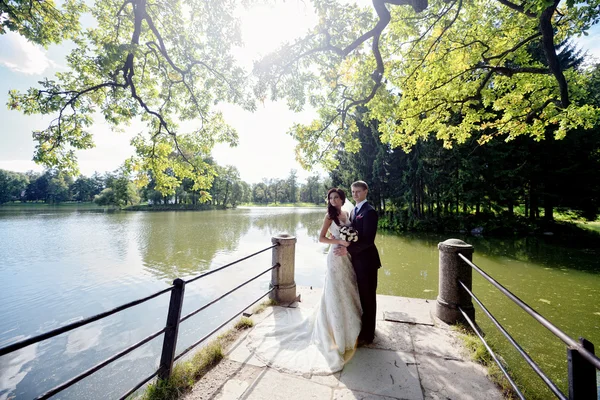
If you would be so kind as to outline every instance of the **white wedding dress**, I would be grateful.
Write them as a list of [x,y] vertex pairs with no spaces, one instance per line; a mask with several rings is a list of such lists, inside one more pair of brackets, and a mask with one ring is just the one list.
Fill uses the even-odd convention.
[[[306,375],[328,375],[341,370],[354,351],[361,326],[361,318],[362,310],[354,271],[349,256],[337,256],[332,252],[336,246],[332,245],[327,257],[327,267],[323,291],[319,303],[315,309],[295,309],[275,307],[273,314],[257,325],[248,336],[247,346],[258,359],[273,368],[285,372]],[[340,237],[339,227],[333,221],[328,231],[337,239]]]

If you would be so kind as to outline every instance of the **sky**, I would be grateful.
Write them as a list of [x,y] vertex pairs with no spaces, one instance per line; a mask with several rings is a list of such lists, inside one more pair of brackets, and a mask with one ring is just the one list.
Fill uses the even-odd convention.
[[[308,123],[316,117],[316,113],[312,108],[299,113],[291,112],[284,102],[265,102],[253,113],[243,110],[237,106],[226,104],[219,105],[226,121],[238,131],[239,143],[237,147],[218,144],[212,153],[219,166],[236,165],[243,180],[249,183],[261,182],[263,178],[287,178],[294,168],[301,181],[315,173],[326,174],[320,167],[310,172],[302,169],[295,159],[293,138],[286,133],[293,123]],[[28,170],[42,171],[42,167],[31,161],[36,146],[30,132],[46,127],[52,117],[26,116],[19,112],[6,110],[9,89],[25,90],[36,85],[38,81],[66,68],[65,57],[70,49],[68,44],[50,46],[47,50],[28,42],[20,36],[11,32],[0,36],[0,138],[0,169],[24,172]],[[274,50],[282,43],[303,35],[308,28],[316,24],[316,19],[308,2],[298,1],[281,1],[273,5],[256,5],[241,16],[244,48],[236,49],[235,55],[249,71],[254,60]],[[80,172],[89,176],[96,171],[103,172],[116,170],[134,152],[129,142],[132,137],[145,130],[145,124],[135,121],[122,132],[113,132],[100,116],[91,128],[96,148],[77,152]]]
[[[227,122],[239,132],[239,146],[232,148],[225,145],[217,145],[213,151],[213,156],[219,165],[236,165],[243,180],[249,183],[259,182],[264,178],[286,178],[294,168],[302,181],[315,172],[326,175],[320,167],[311,172],[303,170],[295,159],[293,138],[285,133],[295,123],[308,123],[316,117],[315,111],[309,108],[299,113],[291,112],[284,102],[265,102],[253,113],[229,104],[219,105]],[[42,167],[31,161],[35,146],[30,132],[46,127],[52,117],[26,116],[17,111],[10,111],[5,107],[10,89],[24,90],[36,85],[38,81],[66,68],[64,60],[70,49],[70,44],[55,45],[45,49],[30,43],[20,36],[10,32],[0,36],[0,169],[24,172],[28,170],[42,171]],[[289,0],[258,4],[241,14],[244,47],[236,50],[235,54],[242,65],[250,69],[253,60],[274,50],[282,43],[303,35],[307,29],[316,24],[316,19],[309,2]],[[114,132],[101,118],[97,118],[91,130],[94,135],[96,148],[77,152],[81,173],[88,176],[95,172],[113,171],[134,153],[129,140],[146,127],[136,120],[122,132]],[[577,40],[577,44],[600,62],[600,25],[596,25],[586,36]]]

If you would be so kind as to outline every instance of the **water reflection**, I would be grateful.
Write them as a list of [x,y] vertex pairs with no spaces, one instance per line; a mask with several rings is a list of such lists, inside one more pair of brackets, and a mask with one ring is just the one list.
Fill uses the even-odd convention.
[[[32,369],[31,363],[36,357],[39,344],[35,344],[2,357],[2,361],[0,364],[0,400],[6,400],[12,397],[18,385]],[[27,337],[20,336],[16,340],[22,340],[27,339]]]
[[231,252],[237,248],[240,238],[247,233],[251,225],[250,216],[237,212],[233,218],[223,218],[222,213],[209,211],[200,213],[184,212],[174,212],[148,213],[140,224],[137,241],[145,269],[160,280],[171,281],[176,278],[189,276],[197,274],[209,268],[217,252]]
[[530,237],[504,239],[494,238],[495,239],[474,237],[467,238],[468,242],[475,246],[477,252],[484,254],[489,258],[500,260],[507,258],[522,262],[529,262],[549,268],[563,268],[594,272],[600,272],[600,250],[597,246],[593,247],[587,242],[568,242],[552,237],[535,237]]
[[[11,343],[21,337],[34,335],[147,295],[165,287],[175,278],[186,278],[223,265],[270,246],[272,236],[287,232],[296,236],[296,284],[322,287],[328,247],[317,242],[325,208],[301,209],[264,207],[221,211],[144,213],[98,213],[88,212],[0,213],[0,279],[6,286],[0,293],[0,343]],[[455,236],[474,245],[476,263],[573,337],[583,335],[596,344],[600,342],[600,250],[582,243],[569,247],[552,237],[495,239],[433,234],[394,234],[381,231],[376,238],[383,265],[380,271],[378,294],[435,299],[438,289],[438,243]],[[106,319],[0,359],[0,400],[13,397],[32,398],[163,327],[168,306],[168,294]],[[158,362],[162,340],[161,336],[115,363],[73,386],[60,397],[67,399],[100,399],[118,397],[142,378],[153,372]],[[527,344],[523,346],[549,367],[549,374],[564,382],[564,346],[543,332],[480,277],[474,276],[474,290],[515,337]],[[194,310],[271,265],[271,251],[266,252],[187,286],[183,314]],[[193,343],[268,288],[269,274],[185,322],[180,329],[179,351]],[[480,315],[478,320],[509,362],[519,368],[519,361]],[[534,382],[537,378],[525,374],[523,380]]]

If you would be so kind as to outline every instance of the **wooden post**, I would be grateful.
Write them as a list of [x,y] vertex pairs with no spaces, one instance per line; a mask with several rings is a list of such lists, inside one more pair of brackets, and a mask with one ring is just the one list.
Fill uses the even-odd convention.
[[464,255],[467,259],[472,260],[472,255],[474,251],[474,247],[458,239],[449,239],[438,244],[439,254],[439,290],[436,307],[436,316],[448,324],[454,324],[465,320],[458,309],[459,305],[474,322],[475,318],[471,297],[458,282],[460,279],[471,291],[472,287],[472,268],[461,259],[458,254]]
[[172,370],[174,361],[177,342],[179,324],[181,316],[185,287],[185,282],[178,278],[173,281],[173,289],[171,293],[170,301],[164,336],[162,351],[158,375],[159,379],[167,379],[170,377]]
[[270,294],[270,298],[280,304],[285,303],[293,303],[296,299],[295,268],[295,250],[296,238],[290,235],[282,234],[272,238],[272,244],[279,244],[272,249],[272,265],[279,265],[279,267],[272,270],[272,276],[271,287],[276,288]]
[[[597,399],[597,393],[596,368],[581,356],[577,349],[567,348],[568,371],[569,391],[569,400]],[[585,349],[594,354],[594,345],[582,337],[579,341]]]

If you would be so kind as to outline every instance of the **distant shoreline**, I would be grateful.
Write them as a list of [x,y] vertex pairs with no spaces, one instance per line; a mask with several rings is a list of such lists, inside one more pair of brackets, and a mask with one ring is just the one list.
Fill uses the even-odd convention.
[[[222,206],[218,206],[207,204],[157,204],[153,205],[143,204],[126,206],[121,208],[114,206],[99,206],[92,202],[70,202],[56,203],[30,202],[11,202],[0,204],[0,208],[16,210],[21,209],[77,209],[98,210],[105,209],[131,211],[198,211],[215,210],[232,209],[231,207],[223,208]],[[294,207],[301,208],[326,208],[325,204],[316,205],[312,203],[244,203],[236,206],[235,208],[242,207],[256,208],[263,207],[283,207],[290,208]]]

